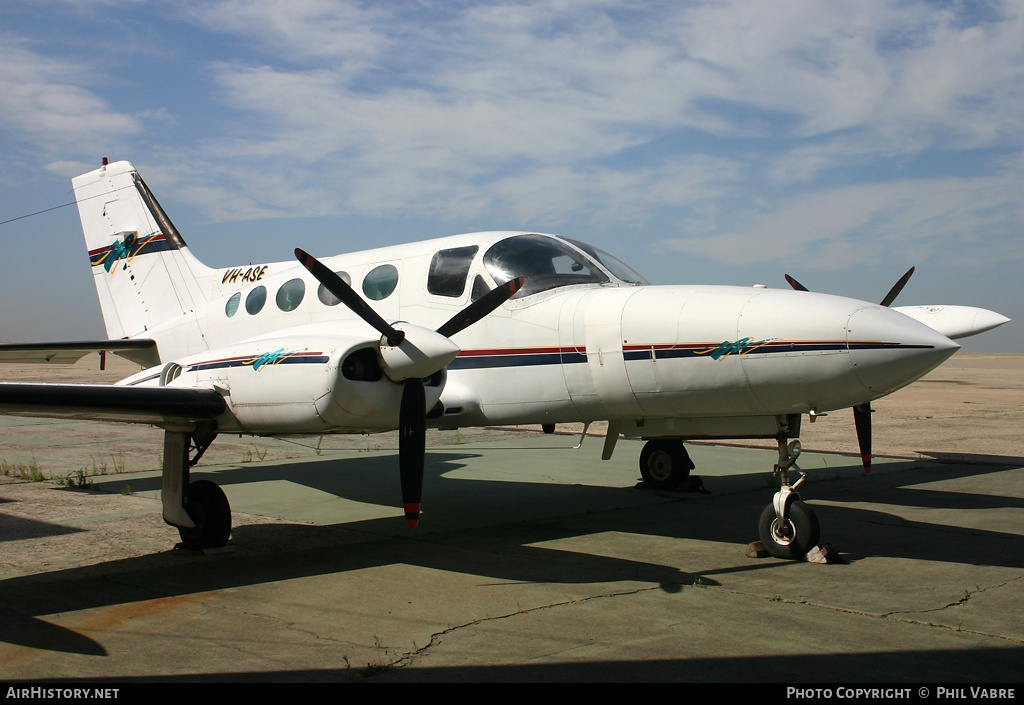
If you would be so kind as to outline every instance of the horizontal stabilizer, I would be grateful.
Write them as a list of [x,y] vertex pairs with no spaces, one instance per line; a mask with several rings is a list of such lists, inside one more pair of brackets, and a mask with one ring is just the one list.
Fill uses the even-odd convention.
[[895,307],[893,309],[928,326],[951,339],[969,337],[992,329],[1011,321],[1008,317],[989,310],[975,307],[946,305],[921,305],[917,306]]
[[160,362],[155,341],[150,339],[123,339],[117,340],[34,343],[0,343],[0,362],[11,363],[36,363],[73,364],[89,353],[109,351],[145,367],[157,366]]
[[0,383],[0,414],[5,415],[153,424],[158,426],[170,423],[195,422],[215,419],[226,411],[227,405],[223,397],[211,388],[140,387],[101,385],[10,383]]

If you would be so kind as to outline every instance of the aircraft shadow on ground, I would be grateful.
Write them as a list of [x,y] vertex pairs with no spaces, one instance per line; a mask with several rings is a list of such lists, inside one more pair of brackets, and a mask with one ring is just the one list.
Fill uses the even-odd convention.
[[[435,512],[460,511],[460,502],[472,501],[476,521],[465,527],[419,533],[406,530],[396,508],[395,516],[321,526],[273,523],[238,526],[233,535],[238,550],[224,557],[167,552],[52,573],[0,581],[0,639],[8,643],[74,653],[103,655],[103,647],[89,638],[38,619],[37,616],[394,564],[405,564],[504,580],[558,583],[646,581],[672,593],[700,578],[704,585],[716,585],[715,574],[784,567],[787,562],[738,558],[735,566],[687,572],[666,564],[596,555],[539,545],[577,536],[614,532],[745,545],[756,538],[756,520],[772,493],[767,489],[721,494],[645,492],[641,501],[622,501],[623,494],[644,491],[633,487],[595,487],[442,477],[475,453],[429,453],[426,490]],[[831,502],[962,510],[1024,506],[1024,498],[916,488],[923,483],[997,473],[1004,467],[908,463],[902,471],[809,483],[803,497],[814,504],[827,533],[836,537],[853,558],[880,556],[1024,568],[1021,535],[907,520],[888,511],[838,505]],[[350,499],[389,506],[397,504],[397,464],[393,456],[253,465],[215,474],[217,482],[225,484],[286,479]],[[560,509],[523,520],[508,508],[519,501]],[[929,531],[941,535],[922,541]]]
[[77,528],[9,515],[0,512],[0,544],[7,541],[21,540],[71,534],[86,531],[86,529]]

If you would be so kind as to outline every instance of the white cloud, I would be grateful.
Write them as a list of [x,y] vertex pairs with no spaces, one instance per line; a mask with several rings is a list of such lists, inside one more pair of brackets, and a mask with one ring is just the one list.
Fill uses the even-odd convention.
[[224,0],[211,2],[205,1],[192,3],[179,10],[183,16],[213,31],[244,37],[257,42],[269,52],[288,60],[321,59],[334,59],[344,63],[348,72],[366,68],[393,40],[375,26],[385,19],[384,12],[374,9],[374,5],[334,0],[290,0],[286,4],[275,0]]
[[994,176],[971,178],[915,179],[884,183],[873,183],[806,193],[783,201],[781,206],[742,216],[729,230],[711,235],[670,239],[663,244],[671,250],[700,255],[721,262],[738,264],[799,259],[803,266],[831,270],[892,260],[936,264],[952,268],[991,269],[1024,259],[1019,243],[1024,207],[1020,200],[1020,186],[1024,173],[1019,161]]
[[[504,222],[652,221],[666,208],[687,214],[684,232],[707,237],[701,245],[731,253],[740,244],[749,257],[769,257],[740,232],[748,226],[779,241],[773,251],[841,249],[853,233],[880,220],[912,231],[964,197],[984,204],[986,188],[998,192],[1004,175],[918,180],[873,185],[870,176],[929,149],[993,148],[1012,154],[1023,149],[1024,91],[1021,1],[1002,3],[989,18],[972,17],[958,5],[882,0],[683,3],[625,3],[600,0],[464,4],[444,6],[300,0],[285,4],[267,0],[194,2],[167,11],[211,33],[210,51],[197,53],[218,92],[203,99],[227,110],[206,120],[212,130],[197,144],[176,144],[140,130],[140,119],[176,128],[192,120],[182,106],[151,104],[136,117],[104,101],[96,74],[87,74],[67,60],[44,59],[11,40],[0,46],[13,70],[0,79],[10,84],[4,120],[9,129],[64,144],[84,138],[141,135],[156,143],[177,195],[205,208],[212,219],[321,215],[414,216],[460,220],[491,216]],[[825,189],[816,182],[855,166],[864,173],[850,187]],[[938,228],[952,238],[965,237],[966,229]],[[772,210],[757,206],[759,197],[773,198]]]
[[[693,129],[735,137],[759,136],[794,141],[804,156],[790,162],[803,179],[852,155],[915,153],[934,144],[979,148],[1007,138],[1020,146],[1023,87],[1020,5],[1006,4],[1006,21],[964,26],[970,20],[925,3],[784,1],[646,5],[594,2],[471,4],[433,13],[399,14],[402,6],[366,7],[309,0],[296,5],[232,0],[193,6],[193,13],[209,28],[244,39],[282,61],[259,66],[226,61],[214,65],[226,105],[248,114],[259,127],[243,140],[261,156],[316,161],[350,159],[360,175],[399,168],[463,175],[494,173],[522,160],[540,166],[574,165],[609,158],[675,131]],[[800,144],[807,137],[829,143]]]
[[43,56],[29,49],[24,41],[0,37],[0,64],[5,68],[0,74],[0,126],[49,149],[57,150],[80,146],[84,142],[102,142],[139,132],[141,126],[133,117],[117,111],[93,91],[83,86],[93,82],[87,68],[71,62]]

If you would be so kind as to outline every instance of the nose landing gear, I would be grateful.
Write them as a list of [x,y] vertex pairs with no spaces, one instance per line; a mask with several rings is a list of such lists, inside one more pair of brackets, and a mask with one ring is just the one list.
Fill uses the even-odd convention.
[[780,422],[780,432],[777,438],[779,446],[779,461],[775,468],[775,473],[780,476],[781,488],[773,497],[773,502],[764,509],[759,520],[759,537],[766,550],[774,557],[793,560],[801,559],[817,546],[820,536],[820,527],[815,512],[802,502],[796,490],[807,477],[801,471],[799,480],[791,484],[789,476],[789,468],[797,469],[796,460],[801,451],[800,441],[787,442],[790,437]]

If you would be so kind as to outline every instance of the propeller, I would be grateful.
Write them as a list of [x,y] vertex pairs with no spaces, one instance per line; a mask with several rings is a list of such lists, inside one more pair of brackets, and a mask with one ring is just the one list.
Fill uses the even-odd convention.
[[794,289],[800,291],[808,291],[808,289],[788,274],[784,274],[787,281],[792,287]]
[[[893,286],[880,303],[881,306],[889,307],[902,290],[914,272],[916,267],[911,267]],[[785,278],[794,290],[807,292],[809,290],[792,276],[785,274]]]
[[915,267],[911,267],[897,282],[879,304],[888,308],[901,291],[909,279],[915,271]]
[[[855,424],[863,467],[866,473],[870,473],[872,456],[871,451],[872,442],[871,435],[871,415],[873,411],[869,402],[853,406]],[[892,287],[880,303],[881,306],[889,307],[902,290],[915,271],[915,267],[911,267]],[[809,290],[792,277],[786,273],[785,278],[792,288],[799,291],[807,291]]]
[[855,424],[861,456],[863,466],[866,473],[870,473],[871,469],[871,415],[873,411],[869,402],[853,406]]
[[303,250],[296,248],[295,254],[300,263],[333,294],[362,319],[381,333],[387,340],[389,345],[398,346],[404,341],[404,332],[398,331],[381,318],[341,277]]
[[522,288],[525,279],[519,278],[498,286],[455,315],[435,331],[404,322],[388,323],[381,317],[336,273],[303,250],[295,248],[295,256],[308,271],[352,311],[381,334],[380,348],[382,367],[390,381],[404,384],[399,411],[399,465],[403,504],[406,521],[410,528],[415,528],[419,519],[425,460],[426,404],[423,380],[445,368],[459,354],[459,348],[448,338],[487,316]]

